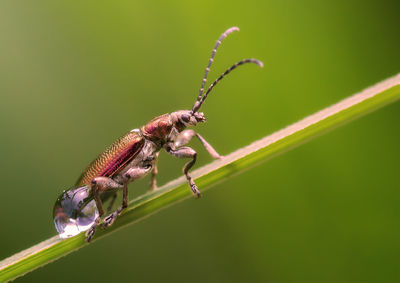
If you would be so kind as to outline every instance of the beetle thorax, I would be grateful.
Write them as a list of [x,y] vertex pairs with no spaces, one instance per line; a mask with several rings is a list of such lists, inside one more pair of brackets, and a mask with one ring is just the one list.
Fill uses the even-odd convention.
[[153,119],[141,128],[141,131],[144,137],[148,139],[157,143],[161,143],[165,142],[173,127],[172,119],[170,114],[164,114]]

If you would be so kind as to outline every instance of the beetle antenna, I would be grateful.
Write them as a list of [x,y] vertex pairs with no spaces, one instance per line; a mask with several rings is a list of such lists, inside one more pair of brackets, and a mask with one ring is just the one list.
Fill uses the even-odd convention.
[[[204,92],[204,88],[205,84],[207,81],[207,77],[210,70],[210,68],[214,60],[214,59],[217,49],[221,43],[223,39],[225,39],[228,35],[229,34],[235,31],[239,31],[239,28],[237,27],[232,27],[228,29],[219,37],[219,38],[216,43],[213,50],[212,51],[211,56],[209,60],[208,64],[205,70],[204,76],[202,80],[201,87],[199,91],[199,94],[197,99],[196,102],[199,102],[201,99],[202,95]],[[197,112],[194,109],[196,107],[193,107],[193,111],[193,112]],[[195,103],[195,105],[197,104],[199,103]]]
[[252,63],[256,64],[260,67],[263,67],[263,63],[260,61],[256,59],[250,58],[252,59],[244,59],[236,63],[229,68],[216,79],[209,87],[205,93],[198,102],[199,103],[195,103],[195,104],[192,111],[197,112],[211,91],[218,83],[220,81],[228,74],[233,70],[240,66],[241,65],[248,63]]

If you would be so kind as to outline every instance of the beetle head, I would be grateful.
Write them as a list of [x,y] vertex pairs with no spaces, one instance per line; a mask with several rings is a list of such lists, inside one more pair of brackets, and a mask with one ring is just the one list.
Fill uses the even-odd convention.
[[171,113],[173,123],[176,128],[180,129],[180,130],[190,126],[194,126],[201,122],[205,122],[207,120],[206,119],[203,112],[194,112],[190,110],[182,110]]

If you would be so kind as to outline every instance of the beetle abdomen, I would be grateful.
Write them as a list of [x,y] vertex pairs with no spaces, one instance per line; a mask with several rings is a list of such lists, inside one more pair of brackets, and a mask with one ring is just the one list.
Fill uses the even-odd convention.
[[133,130],[118,139],[112,144],[91,163],[88,166],[84,171],[78,180],[76,184],[77,185],[89,184],[93,178],[101,176],[110,177],[116,174],[130,161],[139,153],[142,148],[144,144],[144,140],[139,130]]

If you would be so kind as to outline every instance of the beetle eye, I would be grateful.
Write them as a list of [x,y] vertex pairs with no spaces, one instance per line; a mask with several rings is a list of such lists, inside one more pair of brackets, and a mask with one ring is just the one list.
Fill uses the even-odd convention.
[[190,121],[190,115],[186,114],[183,114],[182,116],[182,120],[187,123]]
[[186,114],[183,114],[182,116],[182,120],[185,122],[189,122],[190,120],[190,116]]

